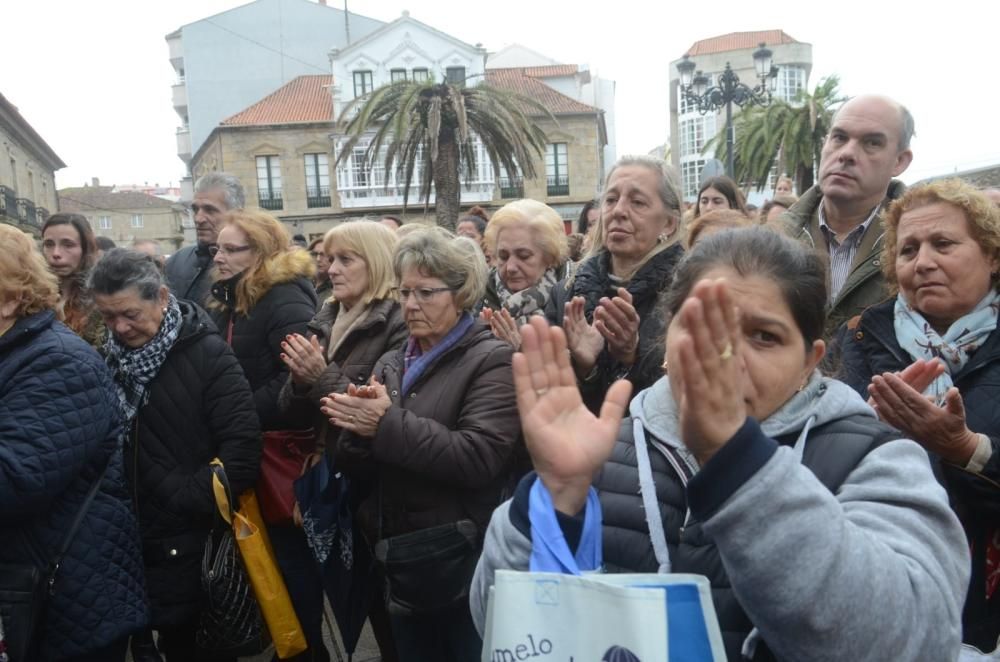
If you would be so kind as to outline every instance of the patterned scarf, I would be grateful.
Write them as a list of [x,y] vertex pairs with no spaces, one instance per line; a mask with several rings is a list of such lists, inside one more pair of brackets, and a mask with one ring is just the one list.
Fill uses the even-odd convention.
[[952,376],[959,373],[973,354],[996,328],[1000,309],[1000,294],[992,289],[971,312],[952,323],[943,336],[939,335],[919,312],[907,304],[901,292],[897,297],[894,310],[894,324],[897,342],[914,360],[940,358],[948,370],[928,387],[924,394],[936,396],[940,403],[948,389],[953,386]]
[[436,359],[457,343],[474,323],[472,316],[467,311],[461,315],[453,328],[448,332],[444,338],[427,352],[423,353],[417,340],[411,336],[408,340],[404,355],[404,371],[401,389],[404,397],[423,373]]
[[518,326],[528,323],[530,316],[543,314],[552,289],[557,281],[555,269],[550,268],[544,272],[543,276],[536,285],[517,292],[511,292],[502,281],[497,270],[493,271],[494,285],[499,299],[503,306],[511,315]]
[[104,347],[107,363],[115,378],[121,408],[126,429],[144,402],[147,394],[146,387],[158,373],[168,353],[178,338],[182,318],[179,304],[171,293],[163,320],[157,333],[151,340],[141,347],[133,349],[122,344],[110,333]]

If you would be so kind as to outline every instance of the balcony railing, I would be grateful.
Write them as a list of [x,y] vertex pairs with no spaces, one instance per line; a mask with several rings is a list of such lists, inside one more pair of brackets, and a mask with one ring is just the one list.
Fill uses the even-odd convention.
[[500,190],[502,199],[520,199],[524,197],[523,178],[518,177],[514,178],[501,178],[499,181]]
[[330,194],[330,190],[328,186],[324,186],[317,189],[307,189],[307,208],[320,208],[331,207],[332,203]]
[[0,186],[0,216],[13,220],[19,220],[18,208],[16,194],[14,190],[5,186]]
[[[347,185],[338,184],[337,190],[340,198],[340,204],[343,209],[366,207],[400,207],[403,202],[403,187],[399,185],[384,186],[379,184]],[[463,204],[487,202],[493,199],[496,184],[494,180],[466,182],[461,183],[461,200]],[[420,186],[416,178],[410,188],[407,203],[411,207],[423,206],[425,201],[420,195]],[[435,192],[433,186],[427,204],[433,206],[435,202]]]
[[18,216],[22,223],[28,225],[41,228],[38,222],[36,208],[33,202],[27,199],[22,198],[18,198],[17,201]]
[[565,196],[569,195],[569,183],[568,176],[551,176],[547,178],[547,196]]
[[268,192],[261,192],[258,197],[258,201],[260,209],[273,210],[283,210],[283,205],[282,194],[280,190]]

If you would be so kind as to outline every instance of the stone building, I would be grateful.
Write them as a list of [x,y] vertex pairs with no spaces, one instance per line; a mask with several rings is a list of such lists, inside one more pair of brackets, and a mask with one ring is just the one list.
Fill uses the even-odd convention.
[[[762,31],[729,33],[695,42],[685,53],[696,63],[697,69],[709,77],[711,85],[715,85],[728,63],[744,84],[754,88],[759,82],[755,70],[752,55],[762,42],[772,53],[772,64],[778,68],[777,87],[774,98],[792,102],[800,91],[806,90],[812,65],[812,46],[798,41],[781,30]],[[693,200],[697,194],[703,168],[713,155],[704,153],[706,144],[718,133],[725,130],[725,107],[718,111],[701,114],[695,105],[680,94],[678,65],[681,57],[669,64],[670,149],[672,164],[680,170],[685,199]],[[734,118],[739,111],[739,107],[733,104]],[[774,181],[765,189],[772,190]]]
[[61,211],[82,213],[89,221],[96,235],[110,237],[119,247],[128,247],[136,240],[153,240],[159,243],[162,254],[169,255],[183,244],[182,220],[185,216],[183,205],[137,191],[122,191],[113,186],[102,186],[95,177],[90,186],[67,188],[58,190],[59,207]]
[[0,222],[14,225],[36,236],[40,236],[41,225],[50,214],[58,208],[53,172],[66,166],[51,148],[21,115],[16,107],[0,93]]
[[[221,121],[245,108],[298,76],[329,72],[328,52],[331,47],[345,47],[381,26],[383,22],[326,5],[326,0],[255,0],[246,4],[185,25],[166,35],[170,63],[177,76],[171,90],[173,106],[179,117],[180,125],[176,130],[177,154],[186,166]],[[183,197],[190,201],[190,178],[182,181]]]

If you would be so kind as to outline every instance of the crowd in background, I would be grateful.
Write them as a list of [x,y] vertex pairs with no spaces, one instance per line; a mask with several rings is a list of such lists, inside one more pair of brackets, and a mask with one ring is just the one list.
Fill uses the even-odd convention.
[[[83,215],[55,213],[42,228],[40,245],[14,228],[0,225],[0,544],[0,563],[30,563],[43,570],[79,511],[82,522],[60,564],[38,634],[37,660],[93,660],[180,661],[236,659],[204,648],[199,639],[204,548],[218,522],[210,462],[220,459],[234,494],[276,484],[276,452],[294,451],[300,475],[321,464],[344,481],[352,556],[372,560],[361,597],[349,605],[370,622],[384,660],[479,660],[489,588],[497,569],[569,569],[548,544],[552,535],[566,540],[584,571],[697,573],[709,577],[728,659],[955,659],[962,642],[992,651],[1000,634],[1000,422],[995,405],[1000,371],[1000,209],[988,193],[951,179],[906,189],[897,179],[912,159],[913,118],[902,105],[881,97],[857,97],[839,109],[824,147],[816,185],[796,195],[786,176],[760,210],[750,210],[739,185],[724,176],[705,179],[689,208],[670,165],[651,157],[623,157],[611,168],[599,199],[585,205],[571,233],[557,211],[535,200],[517,200],[489,214],[477,206],[455,220],[455,232],[394,217],[342,223],[308,242],[266,212],[246,209],[243,185],[231,175],[211,172],[198,180],[191,209],[198,241],[162,261],[155,246],[102,247]],[[324,603],[344,599],[328,577],[315,523],[289,493],[287,510],[264,508],[268,537],[309,648],[300,660],[330,660],[324,636]],[[546,531],[528,513],[537,507],[553,515]]]

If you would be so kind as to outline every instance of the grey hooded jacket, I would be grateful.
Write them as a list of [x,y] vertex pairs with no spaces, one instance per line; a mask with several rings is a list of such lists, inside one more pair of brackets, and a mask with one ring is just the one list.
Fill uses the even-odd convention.
[[[678,425],[667,378],[635,396],[612,457],[595,481],[604,513],[603,544],[606,569],[655,573],[658,564],[649,534],[628,517],[644,517],[634,441],[649,447],[657,501],[674,572],[699,572],[711,577],[723,632],[741,629],[741,616],[719,602],[716,584],[730,591],[749,629],[756,628],[745,644],[760,638],[777,660],[955,660],[961,641],[961,611],[968,579],[969,557],[960,526],[932,472],[925,452],[912,441],[896,439],[873,445],[832,493],[799,458],[833,426],[870,431],[872,438],[884,430],[867,405],[850,387],[816,375],[805,389],[759,426],[752,419],[700,470],[677,436]],[[471,604],[475,624],[482,629],[489,586],[497,569],[527,570],[532,546],[522,488],[517,495],[494,511],[472,587]],[[695,526],[717,556],[706,558],[699,570],[695,553],[682,553],[689,526]],[[735,660],[741,647],[727,640],[730,658]]]

